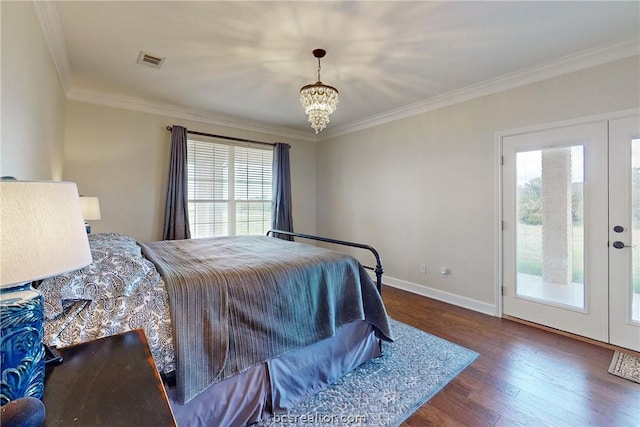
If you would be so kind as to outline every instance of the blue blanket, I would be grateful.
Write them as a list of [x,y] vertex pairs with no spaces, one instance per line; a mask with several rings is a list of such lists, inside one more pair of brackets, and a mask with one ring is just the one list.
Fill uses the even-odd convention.
[[290,351],[333,336],[337,328],[352,320],[366,320],[374,326],[381,339],[392,340],[392,333],[384,306],[372,280],[358,261],[349,255],[309,245],[261,236],[236,236],[199,239],[140,243],[145,256],[156,265],[164,279],[169,297],[176,353],[176,384],[179,402],[187,402],[211,384],[222,380],[253,366]]

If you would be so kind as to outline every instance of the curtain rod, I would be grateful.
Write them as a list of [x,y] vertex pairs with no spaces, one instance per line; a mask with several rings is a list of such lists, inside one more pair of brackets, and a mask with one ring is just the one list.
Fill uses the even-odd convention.
[[[241,142],[245,142],[257,144],[266,145],[274,147],[277,144],[252,140],[225,136],[206,133],[202,132],[192,131],[187,129],[187,133],[202,136],[212,137],[217,138],[235,141]],[[166,130],[168,131],[172,131],[172,127],[167,125]],[[291,147],[289,144],[285,144],[290,148]]]

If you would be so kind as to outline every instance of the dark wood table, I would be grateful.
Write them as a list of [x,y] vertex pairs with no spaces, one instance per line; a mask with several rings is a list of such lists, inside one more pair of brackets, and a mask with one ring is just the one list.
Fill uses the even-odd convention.
[[152,357],[143,330],[136,330],[60,349],[63,360],[61,364],[47,368],[43,401],[46,409],[45,426],[176,426],[166,393]]

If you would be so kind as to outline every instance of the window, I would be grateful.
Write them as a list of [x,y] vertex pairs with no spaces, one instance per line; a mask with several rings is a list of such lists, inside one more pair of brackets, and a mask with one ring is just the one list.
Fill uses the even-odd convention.
[[273,150],[250,147],[230,145],[223,143],[187,140],[188,187],[188,207],[191,234],[193,238],[234,235],[264,234],[269,230],[271,219],[272,179],[272,166]]

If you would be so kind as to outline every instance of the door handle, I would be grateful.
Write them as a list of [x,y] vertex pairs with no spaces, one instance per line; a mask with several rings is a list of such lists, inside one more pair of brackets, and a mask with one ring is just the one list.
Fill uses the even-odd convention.
[[613,245],[614,248],[618,249],[622,249],[626,247],[633,247],[629,245],[625,245],[623,242],[619,241],[614,241],[612,245]]
[[625,230],[624,229],[622,226],[618,225],[617,225],[613,227],[613,231],[617,233],[621,233]]

